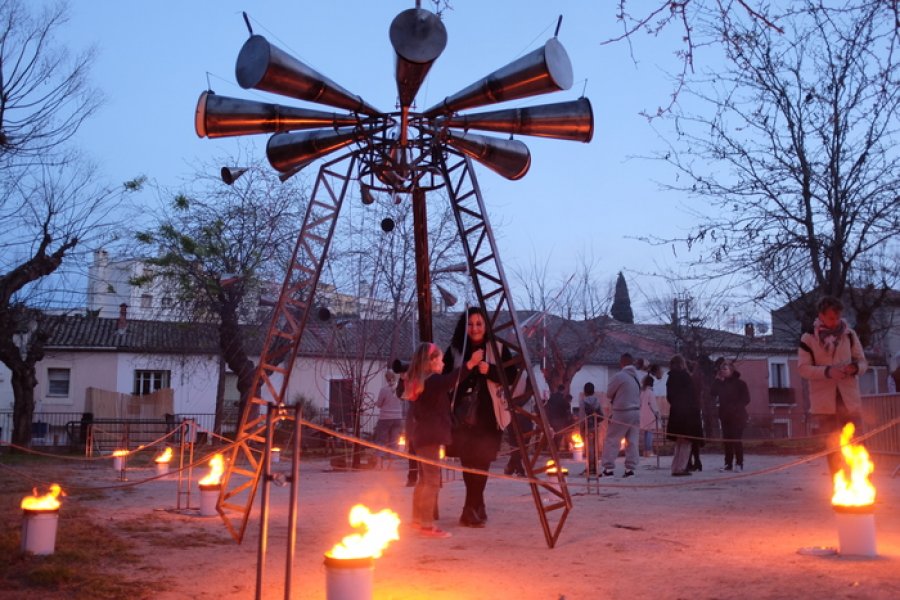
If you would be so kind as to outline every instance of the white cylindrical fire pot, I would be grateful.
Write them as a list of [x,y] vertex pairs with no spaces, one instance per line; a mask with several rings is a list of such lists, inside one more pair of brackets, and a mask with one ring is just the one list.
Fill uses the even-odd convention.
[[582,462],[583,460],[583,449],[574,449],[573,452],[572,457],[573,455],[573,460],[577,462]]
[[221,487],[221,484],[205,485],[199,485],[200,491],[200,516],[213,516],[217,515],[216,506]]
[[326,555],[324,563],[326,568],[326,600],[371,600],[373,596],[374,558],[370,557],[363,558],[343,559],[336,558]]
[[281,452],[280,448],[273,448],[272,447],[270,457],[271,455],[271,463],[274,464],[279,463],[280,461]]
[[156,472],[157,476],[164,476],[169,474],[169,462],[156,462]]
[[58,509],[52,510],[39,510],[23,509],[22,551],[38,555],[48,555],[54,553],[58,521]]
[[113,469],[118,472],[123,470],[125,462],[125,456],[115,456],[113,463]]
[[839,548],[839,555],[871,557],[877,556],[875,535],[874,514],[873,506],[854,507],[834,505],[834,509],[838,526]]

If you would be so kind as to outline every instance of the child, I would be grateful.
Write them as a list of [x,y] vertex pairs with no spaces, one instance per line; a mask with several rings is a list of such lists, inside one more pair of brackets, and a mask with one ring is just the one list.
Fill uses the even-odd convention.
[[423,342],[416,351],[406,374],[404,398],[413,402],[410,422],[412,426],[410,436],[417,455],[424,461],[419,464],[418,480],[413,495],[413,510],[412,527],[425,537],[446,538],[452,535],[433,524],[434,509],[437,503],[440,481],[440,467],[435,464],[439,459],[440,446],[451,443],[451,412],[449,392],[460,379],[464,379],[470,371],[483,363],[483,351],[476,351],[464,366],[443,375],[443,352],[433,343]]

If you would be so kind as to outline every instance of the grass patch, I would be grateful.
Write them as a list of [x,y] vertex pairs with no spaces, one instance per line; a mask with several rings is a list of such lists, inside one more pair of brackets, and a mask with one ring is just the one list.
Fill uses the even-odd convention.
[[[20,457],[2,456],[0,466],[14,465],[14,469],[0,468],[0,555],[3,559],[0,563],[0,596],[28,600],[35,597],[47,600],[67,599],[82,600],[117,600],[123,598],[141,600],[153,598],[161,583],[136,577],[129,569],[146,571],[140,567],[142,557],[133,551],[126,534],[106,526],[98,515],[80,502],[81,495],[75,493],[64,499],[59,515],[55,552],[47,556],[36,556],[21,552],[22,521],[21,500],[36,485],[40,494],[46,493],[47,482],[59,482],[66,490],[66,472],[71,473],[71,466],[40,457]],[[94,497],[106,495],[98,492],[84,495]]]

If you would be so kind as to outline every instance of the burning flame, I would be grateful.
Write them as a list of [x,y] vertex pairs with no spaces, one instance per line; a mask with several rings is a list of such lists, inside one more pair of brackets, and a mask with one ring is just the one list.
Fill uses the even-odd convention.
[[405,434],[401,434],[398,440],[398,446],[401,447],[405,447],[407,442]]
[[584,442],[582,437],[578,432],[573,433],[571,438],[572,440],[573,448],[577,450],[584,448]]
[[57,498],[61,495],[65,495],[58,484],[52,484],[49,491],[46,495],[37,497],[37,488],[33,489],[33,496],[29,496],[24,498],[21,503],[21,508],[26,510],[45,511],[57,510],[60,506],[60,502]]
[[863,445],[850,443],[855,431],[855,427],[852,422],[848,422],[843,428],[840,439],[842,455],[845,463],[849,468],[849,478],[845,467],[834,474],[834,494],[832,498],[832,505],[849,506],[867,506],[874,503],[876,492],[874,487],[868,479],[868,475],[874,471],[874,465],[869,459],[869,454]]
[[[558,471],[558,467],[553,459],[549,459],[546,464],[547,470],[546,468],[546,473],[551,474],[556,474]],[[568,469],[562,466],[562,474],[568,474]]]
[[627,446],[627,442],[626,438],[622,438],[620,442],[620,451],[624,451],[625,450]]
[[443,461],[446,457],[446,450],[444,445],[441,445],[439,449],[439,459]]
[[128,456],[129,452],[128,450],[121,449],[119,450],[115,450],[112,454],[113,457]]
[[157,463],[169,463],[173,456],[173,451],[171,447],[166,447],[166,449],[153,460]]
[[198,482],[199,485],[208,486],[218,485],[219,484],[224,471],[224,459],[222,454],[218,453],[209,460],[210,470],[209,474]]
[[399,516],[390,509],[384,509],[377,513],[371,513],[367,507],[361,504],[354,505],[349,514],[349,523],[355,528],[364,527],[366,531],[362,534],[352,534],[345,537],[326,554],[333,558],[343,559],[364,558],[369,557],[378,558],[391,541],[399,540],[398,530],[400,522]]

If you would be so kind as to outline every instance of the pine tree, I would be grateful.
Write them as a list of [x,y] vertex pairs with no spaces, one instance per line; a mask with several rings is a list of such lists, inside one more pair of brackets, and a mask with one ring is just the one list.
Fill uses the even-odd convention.
[[634,318],[629,294],[625,278],[620,270],[617,278],[613,303],[610,311],[612,318],[620,322],[634,324]]

